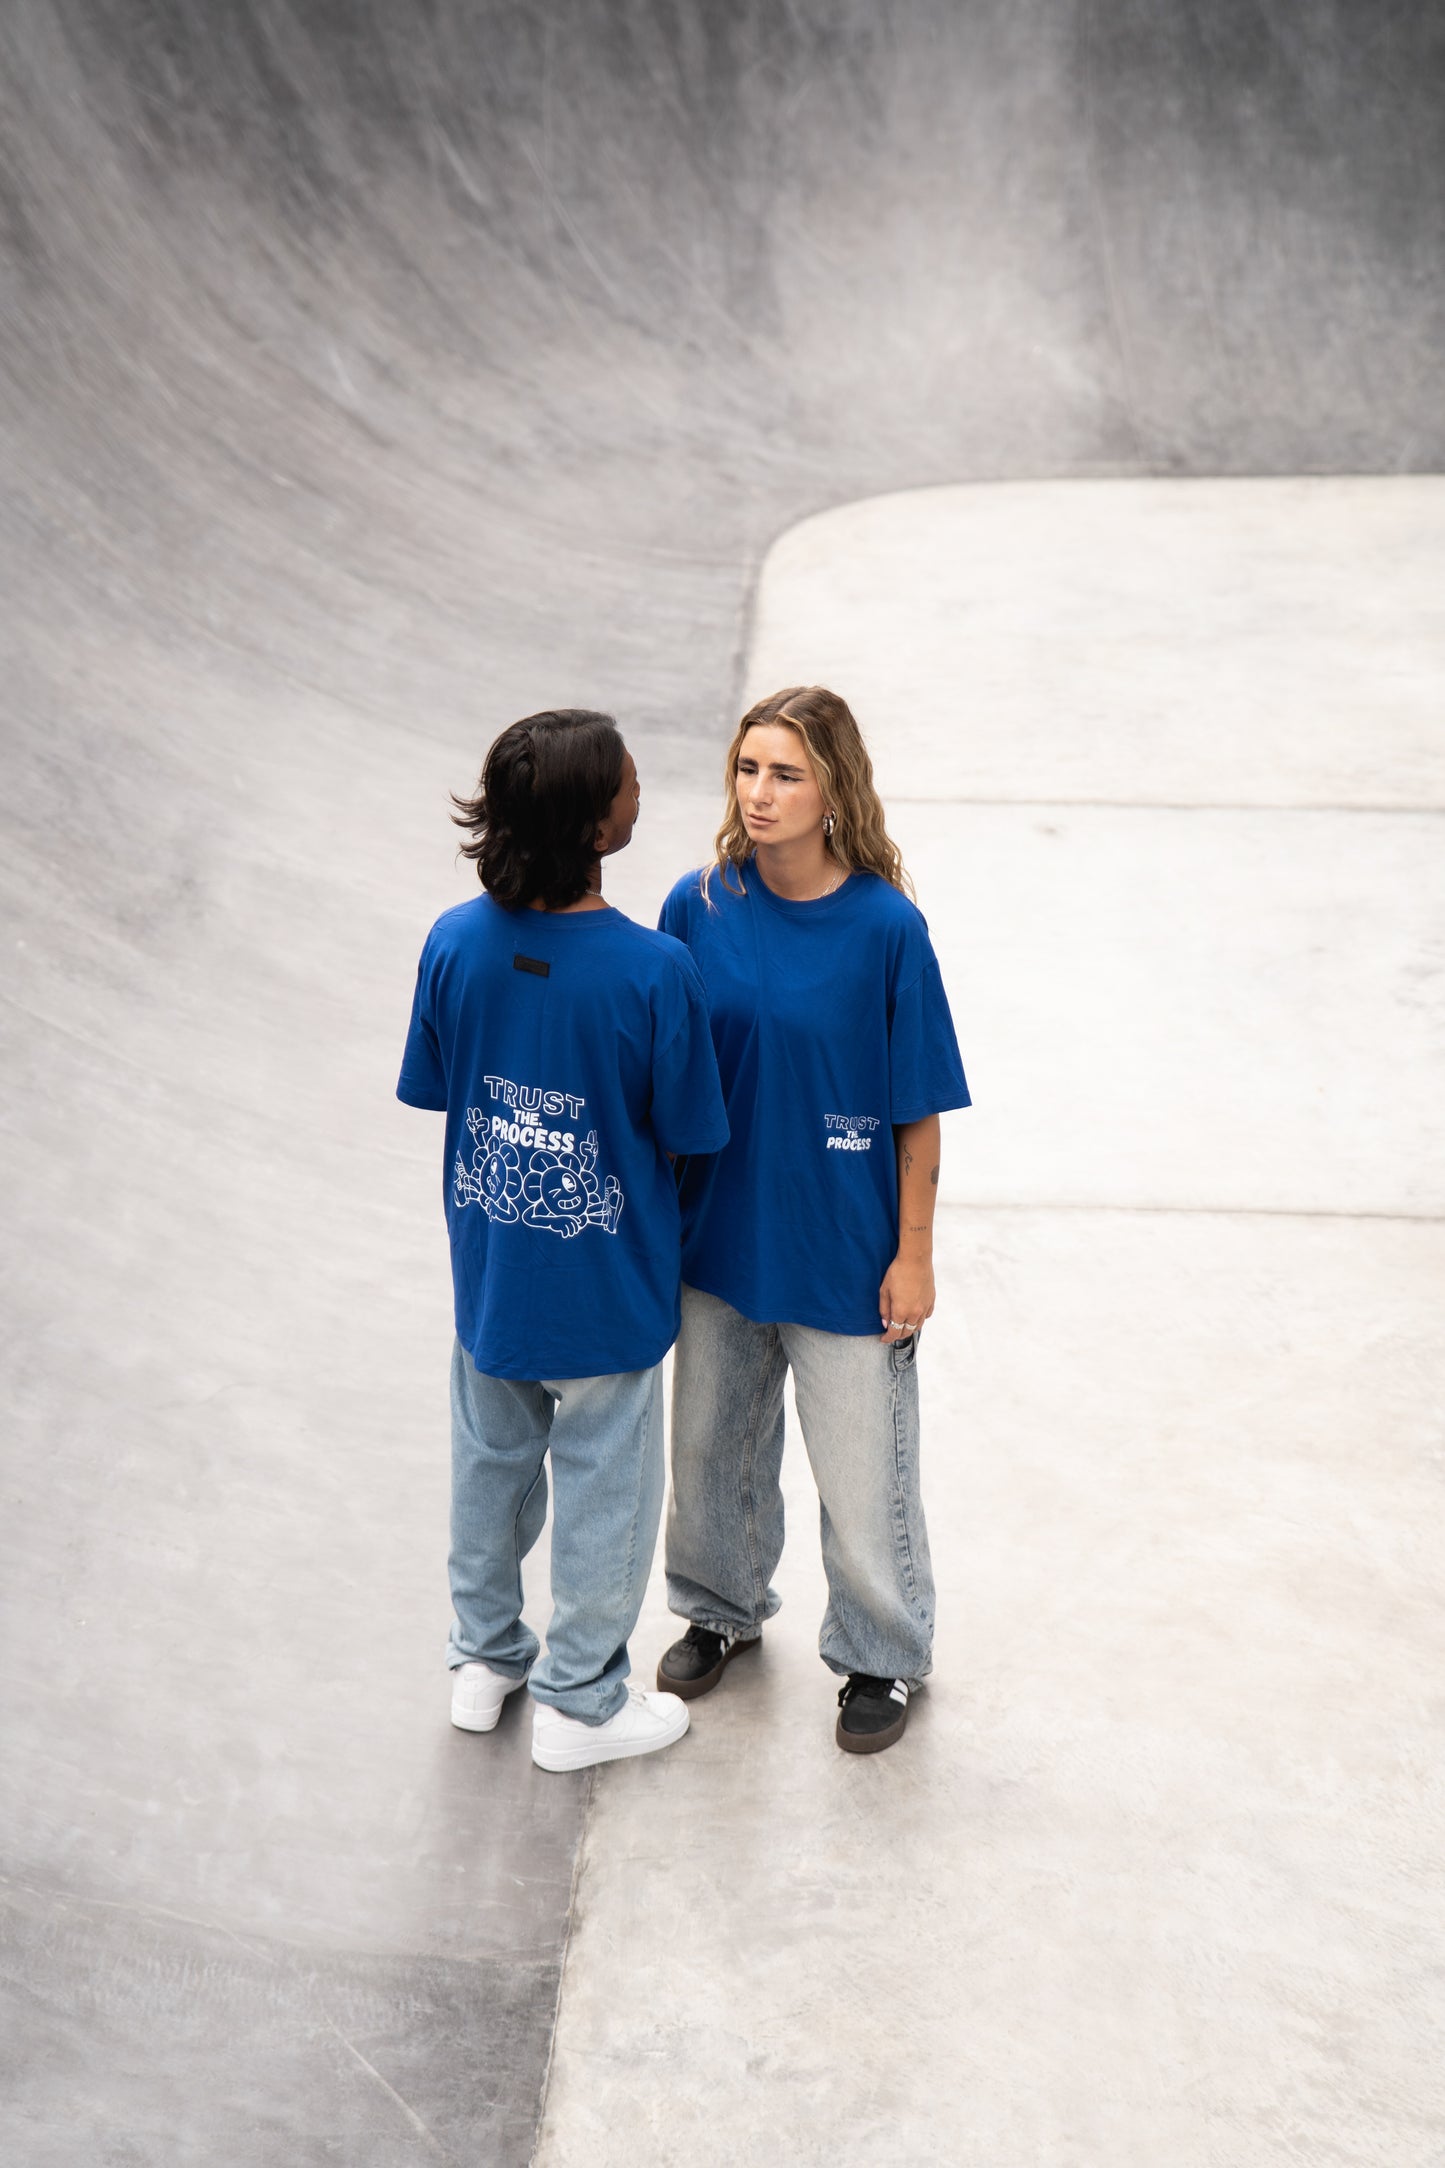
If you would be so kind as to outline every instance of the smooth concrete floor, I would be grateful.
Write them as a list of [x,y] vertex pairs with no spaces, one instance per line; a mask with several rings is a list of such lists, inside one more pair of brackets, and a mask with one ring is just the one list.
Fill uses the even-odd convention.
[[[784,2162],[837,2168],[1424,2168],[1445,2158],[1440,1986],[1445,1640],[1439,1583],[1445,1268],[1439,1103],[1445,903],[1441,808],[1445,484],[1381,482],[935,491],[851,508],[786,536],[765,568],[747,694],[815,676],[855,698],[944,962],[977,1105],[945,1121],[938,1312],[924,1340],[925,1484],[939,1585],[938,1665],[898,1749],[871,1760],[836,1752],[831,1684],[814,1651],[822,1600],[814,1495],[795,1435],[786,1466],[791,1535],[762,1659],[731,1672],[674,1751],[597,1773],[585,1835],[538,2168],[704,2168]],[[1211,570],[1188,597],[1199,671],[1162,667],[1184,552]],[[1211,731],[1222,680],[1274,688],[1225,760]],[[637,1650],[642,1672],[674,1633],[655,1574]],[[1404,566],[1403,584],[1347,578],[1354,550]],[[1057,628],[1055,661],[1036,679],[1034,622]],[[990,700],[969,695],[977,649],[994,657]],[[614,885],[651,882],[650,843]],[[1308,636],[1328,595],[1329,639]]]

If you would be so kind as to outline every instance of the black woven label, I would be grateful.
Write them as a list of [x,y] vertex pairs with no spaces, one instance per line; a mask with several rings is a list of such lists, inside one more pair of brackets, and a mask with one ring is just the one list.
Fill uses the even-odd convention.
[[533,958],[517,953],[513,959],[513,968],[546,978],[550,974],[550,964],[546,961]]

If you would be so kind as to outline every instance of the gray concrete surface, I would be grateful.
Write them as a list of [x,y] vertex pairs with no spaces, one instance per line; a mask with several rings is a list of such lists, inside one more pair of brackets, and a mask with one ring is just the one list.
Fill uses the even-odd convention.
[[873,493],[988,476],[1413,471],[1440,466],[1442,31],[1435,9],[1029,3],[869,6],[300,6],[293,0],[15,0],[0,13],[0,551],[5,677],[0,903],[5,947],[3,1753],[8,2156],[29,2163],[526,2160],[546,2066],[584,1788],[533,1781],[517,1726],[483,1752],[446,1732],[441,1678],[445,1294],[430,1126],[389,1099],[419,930],[460,892],[445,805],[501,722],[559,698],[616,705],[655,793],[649,880],[701,854],[716,741],[731,716],[757,564],[774,536],[808,514]]
[[[976,759],[1019,787],[1041,774],[1127,769],[1179,581],[1160,523],[1188,523],[1201,559],[1238,568],[1215,602],[1269,624],[1268,665],[1291,702],[1242,766],[1241,798],[1270,766],[1300,774],[1304,807],[898,802],[893,821],[945,964],[976,1105],[944,1120],[938,1308],[921,1349],[924,1491],[939,1582],[938,1665],[897,1748],[868,1762],[835,1751],[832,1682],[815,1655],[823,1601],[815,1494],[795,1431],[784,1460],[790,1536],[763,1653],[695,1708],[689,1738],[655,1765],[600,1772],[584,1847],[539,2167],[858,2168],[1435,2168],[1445,2154],[1439,1833],[1445,1804],[1445,1639],[1439,1507],[1445,1355],[1445,1162],[1433,1089],[1445,1052],[1445,811],[1431,804],[1445,704],[1439,541],[1420,575],[1413,621],[1381,593],[1378,641],[1360,625],[1357,682],[1396,667],[1415,687],[1435,741],[1393,762],[1368,698],[1319,743],[1325,774],[1391,772],[1398,812],[1321,811],[1306,748],[1311,718],[1342,701],[1335,650],[1289,620],[1309,560],[1328,590],[1333,486],[1239,482],[1226,489],[1114,484],[944,492],[850,507],[785,537],[764,567],[749,691],[796,673],[866,686],[879,771],[916,791]],[[1098,594],[1100,562],[1117,572],[1076,699],[1057,698],[1010,580],[974,577],[1022,546],[1055,622],[1077,626]],[[1361,534],[1394,519],[1439,537],[1445,481],[1352,484]],[[1217,687],[1182,649],[1165,722],[1176,745],[1206,742]],[[954,717],[947,691],[973,646],[998,657],[998,711]],[[657,1650],[676,1632],[656,1575],[646,1616]]]
[[1440,732],[1439,569],[1445,549],[1445,496],[1401,478],[1120,482],[1105,491],[1058,481],[896,495],[836,509],[799,523],[775,544],[758,594],[743,694],[762,693],[801,667],[823,682],[847,681],[860,712],[888,717],[875,754],[879,782],[889,804],[1060,804],[1232,811],[1437,811],[1445,806],[1445,740]]
[[[561,2010],[541,2167],[749,2168],[783,2160],[809,2168],[1177,2168],[1435,2168],[1445,2144],[1440,2082],[1440,1678],[1438,1385],[1445,1244],[1439,1225],[951,1208],[941,1215],[941,1312],[925,1350],[925,1490],[940,1568],[938,1665],[900,1747],[870,1763],[836,1753],[828,1679],[817,1659],[816,1501],[797,1439],[790,1440],[783,1603],[762,1659],[696,1712],[684,1751],[598,1785]],[[968,1144],[954,1136],[955,1185],[967,1184]],[[655,1643],[671,1632],[658,1595]]]

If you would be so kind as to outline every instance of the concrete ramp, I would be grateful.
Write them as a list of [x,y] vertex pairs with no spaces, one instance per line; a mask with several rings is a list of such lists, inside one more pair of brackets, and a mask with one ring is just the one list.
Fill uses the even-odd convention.
[[[1442,34],[1437,10],[982,0],[976,5],[364,5],[361,0],[14,0],[0,21],[0,551],[4,660],[0,889],[5,975],[3,1694],[4,1985],[14,2047],[4,2150],[24,2164],[526,2162],[538,2128],[589,1788],[533,1773],[517,1723],[486,1744],[448,1732],[442,1674],[447,1308],[434,1134],[390,1099],[416,950],[430,917],[464,892],[446,806],[502,723],[548,702],[614,706],[638,754],[649,798],[617,899],[642,915],[712,833],[716,763],[741,691],[758,569],[777,536],[831,507],[942,484],[1170,477],[1170,492],[1197,476],[1432,473],[1442,466]],[[1377,862],[1394,912],[1410,774],[1332,732],[1320,758],[1281,739],[1270,790],[1320,811],[1356,776],[1386,819]],[[1043,788],[1022,705],[975,793],[1024,800]],[[1405,1167],[1365,1155],[1356,1205],[1399,1194]],[[881,753],[918,725],[871,695],[860,701]],[[1423,2155],[1424,2113],[1359,2158]],[[929,1790],[926,1727],[888,1781]],[[1049,794],[1088,795],[1062,737]],[[948,717],[921,750],[957,779]],[[958,831],[944,820],[924,866],[926,894]],[[1018,1508],[1022,1530],[1053,1510],[1045,1482]],[[1140,801],[1120,743],[1108,790]],[[822,2038],[813,2006],[786,2002],[799,2037]],[[1298,1165],[1278,1168],[1276,1205],[1295,1210]],[[1328,878],[1323,841],[1289,907]],[[1028,605],[1028,538],[1008,542]]]

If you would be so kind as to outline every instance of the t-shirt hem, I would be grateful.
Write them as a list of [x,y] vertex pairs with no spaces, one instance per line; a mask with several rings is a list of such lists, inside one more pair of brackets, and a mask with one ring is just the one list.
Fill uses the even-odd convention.
[[547,1351],[527,1362],[512,1362],[488,1357],[485,1348],[465,1347],[475,1368],[485,1376],[516,1382],[536,1382],[546,1378],[578,1378],[627,1374],[654,1368],[662,1361],[673,1344],[672,1335],[659,1344],[650,1342],[645,1349],[623,1351],[622,1360],[614,1350],[557,1351],[557,1359],[548,1359]]
[[736,1293],[715,1285],[707,1286],[699,1278],[684,1275],[683,1285],[697,1291],[707,1293],[724,1302],[750,1321],[760,1325],[795,1325],[844,1337],[881,1337],[881,1323],[870,1322],[863,1326],[841,1324],[837,1319],[798,1313],[782,1317],[767,1310],[764,1306],[745,1302],[739,1299]]

